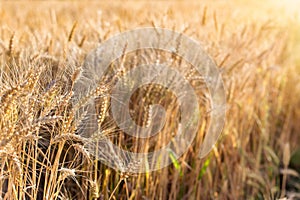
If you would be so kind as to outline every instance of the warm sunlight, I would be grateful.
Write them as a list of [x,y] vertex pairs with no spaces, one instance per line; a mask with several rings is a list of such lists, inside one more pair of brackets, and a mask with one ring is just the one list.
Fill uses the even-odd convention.
[[[276,0],[273,2],[276,2],[277,6],[281,7],[285,10],[285,14],[286,14],[291,17],[299,19],[300,9],[300,0]],[[272,2],[271,0],[270,4]]]

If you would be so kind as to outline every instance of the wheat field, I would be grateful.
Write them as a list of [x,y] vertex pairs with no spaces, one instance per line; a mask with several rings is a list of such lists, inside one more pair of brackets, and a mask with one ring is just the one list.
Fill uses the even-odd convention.
[[[275,1],[266,2],[237,0],[228,2],[220,0],[216,1],[116,1],[112,2],[80,1],[0,1],[0,183],[1,199],[89,199],[221,199],[300,199],[300,36],[300,16]],[[222,76],[226,93],[226,122],[221,136],[211,152],[206,157],[199,159],[198,155],[203,137],[206,133],[209,120],[206,116],[201,117],[201,123],[197,136],[187,152],[169,166],[157,171],[138,174],[129,174],[120,172],[105,165],[84,146],[84,138],[77,132],[82,119],[76,117],[76,107],[72,103],[74,96],[74,86],[80,77],[86,55],[114,34],[139,27],[157,27],[170,29],[184,34],[200,42],[206,51],[216,63]],[[111,84],[104,81],[96,99],[98,107],[98,124],[105,135],[124,148],[135,150],[146,145],[148,150],[161,148],[172,136],[172,132],[177,128],[175,101],[171,94],[155,86],[141,88],[132,99],[132,116],[141,126],[147,126],[148,106],[157,100],[156,93],[163,104],[168,105],[166,125],[156,140],[138,141],[125,135],[113,121],[110,111],[109,91]],[[197,88],[197,95],[204,96],[208,92],[200,87],[202,83],[196,81],[193,85]],[[178,59],[175,65],[183,71],[188,69]],[[204,111],[208,109],[209,103],[207,99],[201,102]],[[126,67],[134,55],[127,55],[124,62]],[[150,53],[148,60],[158,59]],[[142,101],[147,103],[142,106],[138,103]],[[153,98],[143,94],[154,94]]]

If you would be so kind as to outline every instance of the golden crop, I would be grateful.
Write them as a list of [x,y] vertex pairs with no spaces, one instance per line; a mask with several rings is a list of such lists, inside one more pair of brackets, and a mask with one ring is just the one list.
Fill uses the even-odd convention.
[[[171,1],[130,1],[98,2],[92,1],[12,2],[0,1],[0,179],[1,199],[180,199],[267,199],[300,196],[299,176],[300,160],[289,163],[300,143],[300,36],[300,24],[298,19],[283,9],[267,3],[251,2],[237,0],[232,2],[222,1]],[[85,148],[83,138],[78,134],[78,127],[83,119],[76,117],[76,107],[72,103],[74,84],[80,79],[84,57],[103,41],[117,33],[139,27],[161,27],[178,31],[200,42],[219,67],[224,81],[227,102],[226,123],[221,137],[212,152],[202,160],[198,158],[199,148],[210,121],[206,116],[202,117],[198,135],[193,144],[181,158],[170,166],[154,172],[143,174],[128,174],[120,173],[104,165]],[[141,89],[132,99],[132,116],[140,125],[147,126],[151,110],[148,105],[159,102],[168,106],[166,125],[157,140],[138,141],[125,135],[114,123],[110,115],[109,94],[111,83],[104,80],[96,92],[97,96],[98,125],[106,136],[124,148],[138,151],[141,146],[147,146],[148,150],[159,149],[172,137],[172,133],[177,127],[176,119],[178,114],[171,93],[156,86],[148,86]],[[204,110],[209,108],[209,102],[205,96],[207,92],[201,90],[201,80],[192,84],[198,89],[199,97],[203,97],[201,104]],[[180,58],[175,65],[180,69]],[[155,94],[163,98],[160,102]],[[81,97],[83,103],[88,97]],[[157,59],[150,54],[149,59]],[[129,55],[127,62],[133,55]]]

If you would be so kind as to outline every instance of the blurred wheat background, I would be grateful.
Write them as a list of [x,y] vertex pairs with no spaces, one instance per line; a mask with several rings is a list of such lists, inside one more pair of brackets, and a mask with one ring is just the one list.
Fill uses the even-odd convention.
[[[123,1],[105,2],[85,1],[19,2],[0,1],[0,179],[0,199],[249,199],[275,199],[287,197],[291,199],[300,199],[300,77],[300,24],[295,1],[265,1],[235,1],[176,1],[172,2],[160,1]],[[76,132],[79,119],[75,118],[71,101],[73,88],[86,55],[109,37],[117,33],[139,27],[161,27],[184,33],[200,42],[219,67],[225,84],[227,105],[226,122],[222,135],[212,152],[202,160],[197,157],[201,140],[198,136],[188,151],[170,166],[158,171],[144,174],[122,174],[102,164],[84,147],[82,139]],[[103,114],[104,132],[111,134],[118,139],[120,144],[127,141],[109,119],[105,105],[107,101],[100,98],[100,110]],[[206,121],[204,118],[199,131],[200,136],[205,135]],[[174,128],[171,123],[167,131]],[[157,145],[165,142],[161,141]]]

